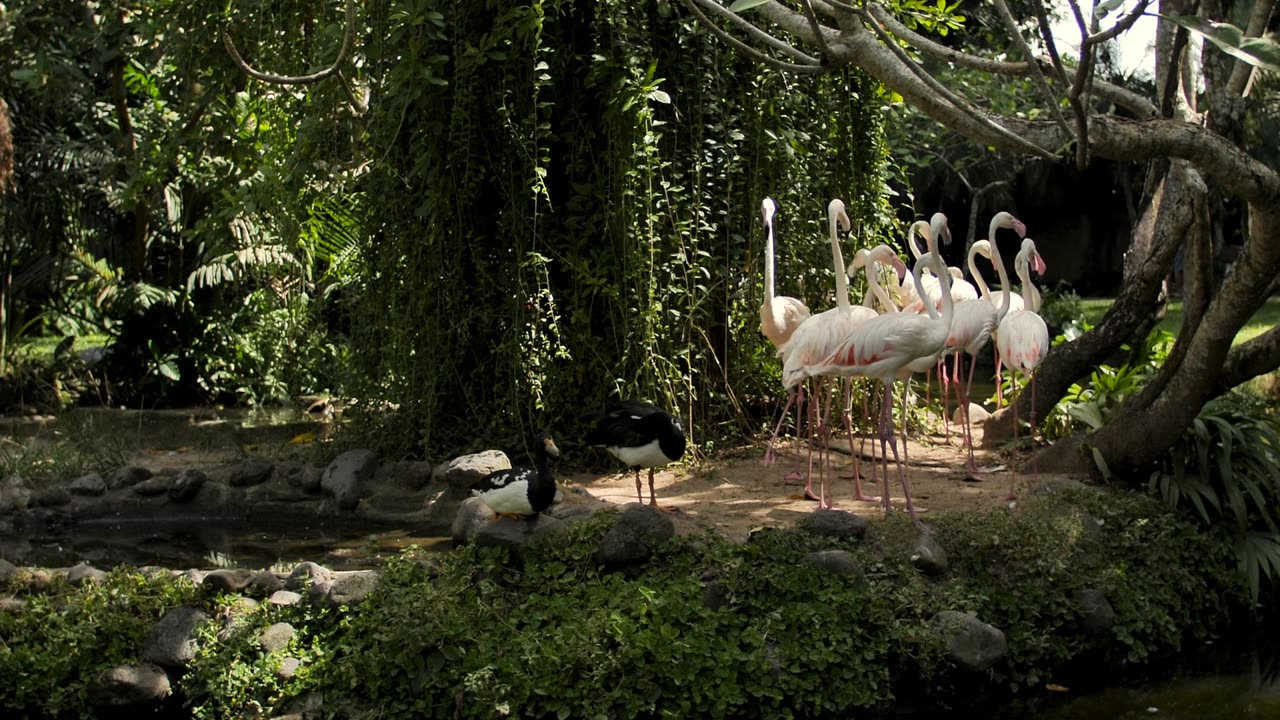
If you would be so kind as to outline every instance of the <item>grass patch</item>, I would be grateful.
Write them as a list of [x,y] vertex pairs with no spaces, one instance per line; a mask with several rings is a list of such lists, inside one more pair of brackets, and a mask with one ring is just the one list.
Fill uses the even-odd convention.
[[[1239,331],[1233,343],[1237,345],[1253,339],[1280,323],[1280,298],[1271,297],[1264,304]],[[1114,302],[1114,298],[1087,298],[1080,301],[1087,321],[1092,325],[1096,325]],[[1177,334],[1181,328],[1183,320],[1183,304],[1181,300],[1174,300],[1169,302],[1166,314],[1162,321],[1158,324],[1157,329]]]
[[[15,355],[35,362],[44,363],[52,361],[55,348],[64,338],[60,336],[23,338],[15,344]],[[74,353],[96,346],[104,346],[110,338],[107,334],[78,335],[73,348]]]

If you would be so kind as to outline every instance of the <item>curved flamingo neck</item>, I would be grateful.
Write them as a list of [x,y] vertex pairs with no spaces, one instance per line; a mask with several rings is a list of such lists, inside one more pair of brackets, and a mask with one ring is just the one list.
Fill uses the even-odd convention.
[[967,266],[975,284],[979,290],[980,296],[991,303],[991,294],[988,286],[976,265],[976,257],[981,251],[981,241],[974,243],[970,249],[967,258]]
[[1031,310],[1034,306],[1032,302],[1036,292],[1029,275],[1029,258],[1021,251],[1015,259],[1015,269],[1020,281],[1022,285],[1022,296],[1024,305],[1024,309]]
[[873,261],[866,266],[867,279],[869,288],[869,293],[874,294],[875,298],[879,300],[884,309],[884,313],[889,313],[898,312],[899,309],[879,282],[878,277],[879,272],[877,263]]
[[765,296],[767,301],[772,301],[775,297],[775,252],[773,219],[766,210],[766,216],[764,221],[766,232],[765,261]]
[[852,308],[849,298],[848,284],[837,231],[838,212],[829,209],[829,229],[833,266],[835,272],[836,294],[837,307],[844,309]]
[[916,236],[918,228],[924,235],[924,229],[931,231],[931,227],[926,221],[920,220],[912,223],[908,228],[906,242],[908,248],[914,259],[918,261],[924,253],[917,246]]
[[1000,227],[1013,228],[1011,217],[1006,214],[1002,213],[993,217],[989,227],[988,244],[991,253],[989,259],[995,268],[1001,284],[1002,304],[998,309],[997,322],[998,324],[1009,311],[1011,302],[1009,278],[999,250],[996,234]]

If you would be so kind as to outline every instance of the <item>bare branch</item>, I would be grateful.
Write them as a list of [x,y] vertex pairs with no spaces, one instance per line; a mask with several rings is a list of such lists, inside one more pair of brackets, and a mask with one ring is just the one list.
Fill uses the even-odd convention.
[[[793,46],[774,37],[753,24],[740,15],[729,10],[713,0],[683,0],[684,4],[710,28],[722,31],[716,33],[720,38],[734,41],[737,49],[758,52],[733,38],[709,20],[693,2],[732,23],[745,32],[752,39],[785,54],[801,64],[797,67],[812,66],[821,66],[822,61],[803,52]],[[768,55],[760,55],[767,59]],[[813,70],[799,70],[803,72]]]
[[229,33],[223,30],[224,45],[235,62],[245,73],[254,78],[269,83],[289,85],[308,84],[328,77],[335,74],[346,60],[352,48],[355,22],[355,0],[346,0],[345,23],[342,44],[334,61],[329,67],[315,73],[303,76],[282,76],[259,71],[250,66],[239,53]]
[[1040,33],[1053,67],[1057,73],[1057,79],[1063,87],[1069,87],[1066,71],[1058,52],[1046,11],[1041,0],[1035,0],[1035,9]]
[[827,44],[817,17],[809,0],[800,0],[821,52],[824,58],[830,56],[830,50]]
[[[1274,0],[1255,0],[1253,11],[1244,33],[1246,37],[1258,37],[1267,29],[1276,4]],[[1227,93],[1238,96],[1243,94],[1249,79],[1255,70],[1253,66],[1237,60],[1227,85]]]
[[935,93],[945,99],[954,107],[972,118],[992,131],[1021,147],[1023,152],[1030,152],[1041,157],[1050,158],[1054,157],[1053,153],[1038,146],[1011,132],[991,119],[971,104],[953,93],[934,78],[906,54],[895,40],[868,12],[862,16],[897,59],[930,88]]
[[1060,102],[1050,87],[1038,63],[1035,62],[1036,57],[1023,36],[1005,0],[996,0],[996,7],[1010,34],[1029,62],[1031,66],[1038,85],[1045,96],[1048,105],[1066,135],[1070,135],[1071,131],[1061,111]]
[[[1152,0],[1142,0],[1137,6],[1111,28],[1107,30],[1089,35],[1086,41],[1088,45],[1098,45],[1106,42],[1129,30],[1144,13]],[[1267,0],[1259,0],[1265,2]]]

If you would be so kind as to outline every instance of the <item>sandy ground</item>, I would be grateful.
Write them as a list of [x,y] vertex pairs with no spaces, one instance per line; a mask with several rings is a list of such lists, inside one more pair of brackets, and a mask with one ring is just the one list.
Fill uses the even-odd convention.
[[[758,444],[734,449],[718,457],[677,464],[654,474],[658,503],[672,509],[678,526],[711,528],[737,540],[744,540],[755,527],[788,525],[816,508],[818,503],[803,498],[804,481],[785,479],[788,472],[807,469],[807,450],[797,454],[794,439],[782,444],[776,463],[764,465],[764,440]],[[940,433],[910,437],[908,479],[914,504],[923,519],[943,513],[989,509],[1001,505],[1009,491],[1011,455],[981,448],[974,451],[981,481],[965,481],[965,454],[955,433],[949,446]],[[853,465],[846,438],[832,439],[835,478],[831,486],[836,508],[853,512],[870,519],[883,518],[882,504],[854,500]],[[602,475],[574,474],[558,476],[565,486],[579,485],[594,496],[616,504],[636,502],[635,474],[627,472]],[[1041,473],[1034,477],[1029,466],[1018,466],[1017,483],[1019,496],[1038,483],[1087,480],[1082,476]],[[890,498],[893,511],[905,512],[905,501],[891,460]],[[882,484],[866,482],[869,470],[863,461],[864,494],[880,496],[883,492]],[[640,473],[646,502],[648,498],[647,472]],[[873,444],[868,440],[865,451],[869,460]],[[815,489],[818,462],[814,452]]]

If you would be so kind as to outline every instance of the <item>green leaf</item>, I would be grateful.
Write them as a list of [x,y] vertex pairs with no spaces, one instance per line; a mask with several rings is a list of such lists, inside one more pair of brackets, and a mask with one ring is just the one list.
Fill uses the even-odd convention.
[[1171,16],[1158,14],[1161,18],[1174,23],[1213,42],[1224,52],[1250,65],[1274,72],[1280,72],[1280,45],[1273,41],[1265,38],[1246,38],[1241,29],[1231,24],[1208,21],[1195,16]]
[[1095,16],[1100,19],[1106,17],[1109,13],[1122,5],[1125,0],[1105,0],[1096,7]]
[[730,11],[737,13],[751,9],[770,1],[771,0],[737,0],[729,7]]
[[179,369],[173,361],[165,361],[159,364],[158,370],[161,375],[170,380],[175,382],[179,381],[181,377]]

